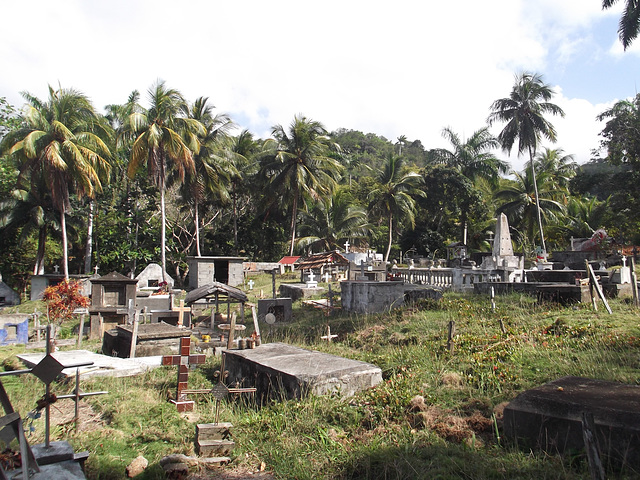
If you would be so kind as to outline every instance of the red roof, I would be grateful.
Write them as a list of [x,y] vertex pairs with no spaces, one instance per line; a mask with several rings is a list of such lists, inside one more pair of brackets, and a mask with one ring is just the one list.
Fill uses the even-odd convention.
[[297,260],[301,258],[300,256],[285,256],[277,263],[285,265],[290,265],[294,264]]

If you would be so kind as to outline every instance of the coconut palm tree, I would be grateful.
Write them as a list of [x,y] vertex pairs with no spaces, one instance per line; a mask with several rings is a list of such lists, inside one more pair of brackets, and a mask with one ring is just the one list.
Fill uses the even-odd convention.
[[382,218],[386,218],[388,227],[388,243],[384,262],[388,262],[392,244],[395,223],[406,219],[413,227],[415,219],[415,201],[413,196],[422,194],[421,188],[423,180],[420,174],[413,170],[405,168],[403,159],[390,153],[383,169],[378,174],[375,187],[371,190],[368,196],[369,204],[369,211],[373,214]]
[[546,247],[542,225],[542,221],[536,176],[536,171],[533,167],[534,157],[542,137],[554,142],[557,138],[555,129],[551,123],[545,119],[544,114],[548,114],[564,116],[563,110],[555,104],[549,102],[553,95],[551,87],[544,83],[541,75],[524,72],[516,76],[514,85],[509,97],[496,100],[491,107],[492,112],[487,119],[490,125],[499,122],[507,122],[498,136],[499,141],[504,151],[509,153],[517,139],[518,143],[518,155],[528,151],[530,160],[532,180],[535,193],[535,201],[537,212],[538,224],[543,255],[546,256]]
[[571,178],[575,176],[578,165],[574,160],[574,156],[569,154],[565,154],[562,148],[554,149],[545,147],[536,157],[534,161],[537,172],[545,171],[549,172],[551,179],[557,184],[558,188],[567,189]]
[[[563,203],[557,200],[559,194],[556,184],[552,181],[549,172],[541,171],[536,179],[535,178],[530,164],[521,172],[512,172],[514,179],[503,179],[499,188],[494,194],[494,198],[499,204],[496,214],[505,213],[509,219],[510,225],[524,234],[531,244],[535,245],[536,228],[539,216],[548,224],[556,218],[556,214],[563,212],[564,208]],[[537,189],[535,183],[539,184]]]
[[[622,15],[619,22],[618,34],[623,46],[624,50],[626,50],[637,36],[640,29],[640,3],[636,0],[626,0],[626,4]],[[619,0],[603,0],[603,9],[611,8]]]
[[[204,132],[198,136],[200,147],[198,152],[193,154],[194,166],[194,171],[186,174],[180,188],[183,199],[193,203],[195,231],[196,255],[201,257],[200,240],[200,223],[199,207],[205,198],[214,198],[223,203],[227,203],[231,200],[227,186],[230,181],[231,176],[238,173],[235,167],[225,154],[224,146],[230,131],[233,127],[233,123],[227,114],[213,114],[214,106],[210,104],[207,97],[199,97],[191,106],[183,105],[183,112],[186,118],[194,119],[200,122],[204,128]],[[172,180],[180,180],[174,176]]]
[[263,157],[259,175],[268,182],[267,187],[270,191],[267,197],[275,202],[288,204],[291,208],[290,227],[290,249],[289,254],[293,255],[295,245],[297,216],[300,205],[309,201],[319,201],[331,194],[336,184],[336,180],[342,168],[341,164],[330,155],[340,152],[340,147],[329,139],[326,129],[321,123],[297,114],[287,130],[280,125],[273,127],[272,134],[274,138],[272,151]]
[[199,151],[198,135],[204,135],[205,131],[201,123],[194,119],[188,118],[183,115],[185,100],[178,90],[166,88],[164,81],[159,81],[148,90],[150,105],[148,110],[141,112],[136,111],[130,114],[123,126],[122,138],[134,138],[128,168],[128,178],[134,178],[140,167],[146,165],[148,175],[160,193],[161,233],[161,265],[164,282],[168,280],[166,270],[166,218],[165,195],[169,170],[174,168],[178,177],[182,181],[187,173],[194,174],[195,168],[193,153]]
[[7,135],[3,140],[0,150],[4,153],[17,155],[20,169],[19,184],[28,180],[32,191],[42,186],[43,182],[50,194],[54,206],[59,213],[62,236],[63,268],[65,279],[69,279],[66,215],[71,209],[69,197],[71,193],[92,198],[102,189],[102,179],[107,178],[111,167],[109,163],[110,151],[104,139],[110,136],[109,126],[96,112],[88,97],[73,89],[53,88],[49,85],[49,98],[45,102],[27,93],[22,93],[28,103],[25,109],[23,126]]
[[303,219],[299,229],[302,236],[296,240],[296,246],[300,248],[308,247],[313,250],[322,251],[339,249],[345,240],[357,238],[364,238],[370,231],[372,226],[368,221],[366,210],[355,203],[346,186],[339,186],[333,195],[324,200],[316,203],[308,210],[303,212]]
[[[497,186],[500,173],[507,173],[509,169],[508,163],[498,158],[490,151],[499,147],[500,143],[489,131],[488,126],[475,131],[468,139],[463,140],[451,128],[444,128],[442,134],[452,145],[452,150],[442,149],[432,150],[431,157],[435,163],[440,163],[456,170],[475,184],[481,179],[486,180],[490,185]],[[468,208],[463,208],[461,214],[462,240],[465,245],[467,244],[467,228]]]

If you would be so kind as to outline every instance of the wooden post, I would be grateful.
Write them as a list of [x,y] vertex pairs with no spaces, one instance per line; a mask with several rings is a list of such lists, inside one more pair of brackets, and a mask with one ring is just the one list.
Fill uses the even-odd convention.
[[491,286],[490,289],[491,307],[492,311],[495,311],[496,307],[495,298],[495,290],[493,286]]
[[597,438],[595,435],[595,427],[593,414],[588,412],[582,412],[582,427],[583,437],[589,465],[589,469],[592,480],[605,480],[605,474],[603,466],[600,459],[599,451],[597,442]]
[[[612,311],[606,299],[596,276],[590,264],[585,260],[588,276],[589,274],[590,283],[595,289],[597,293],[604,305],[608,313],[612,315]],[[595,299],[594,302],[594,307],[595,305]]]
[[227,344],[227,349],[230,349],[229,350],[233,348],[234,334],[236,323],[236,314],[234,311],[231,315],[230,327],[229,332]]
[[635,270],[635,260],[633,255],[631,258],[631,271],[632,289],[633,301],[633,305],[637,307],[640,306],[640,302],[638,293],[637,280],[637,276]]
[[251,309],[254,324],[254,328],[257,338],[260,338],[261,334],[260,335],[260,330],[258,320],[256,308],[256,305],[251,303],[246,304],[249,305]]
[[272,297],[273,299],[277,298],[276,295],[276,270],[275,267],[272,271]]
[[81,348],[80,347],[82,343],[84,327],[85,314],[83,312],[80,317],[79,329],[77,343],[77,348]]
[[449,350],[451,355],[453,355],[454,351],[454,347],[455,325],[455,321],[451,320],[448,325],[448,334],[447,347]]
[[139,325],[139,314],[136,310],[132,331],[129,358],[135,358],[137,342],[138,329]]

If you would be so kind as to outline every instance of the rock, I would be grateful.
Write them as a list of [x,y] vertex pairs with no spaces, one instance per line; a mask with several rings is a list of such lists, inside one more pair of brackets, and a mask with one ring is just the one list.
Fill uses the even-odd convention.
[[185,463],[166,463],[163,467],[167,479],[174,480],[182,480],[186,479],[189,473],[189,466]]
[[126,473],[128,478],[132,478],[138,475],[144,471],[148,466],[148,460],[142,456],[137,456],[126,468]]

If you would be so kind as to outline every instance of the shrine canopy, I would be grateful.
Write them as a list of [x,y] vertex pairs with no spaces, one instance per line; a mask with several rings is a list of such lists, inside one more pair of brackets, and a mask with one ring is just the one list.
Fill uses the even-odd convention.
[[230,301],[238,302],[243,304],[248,301],[248,297],[242,290],[219,282],[215,282],[203,286],[190,291],[185,298],[185,303],[189,305],[197,302],[203,300],[207,302],[213,298],[226,297]]

